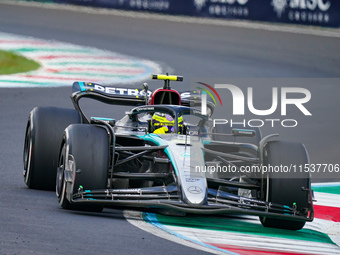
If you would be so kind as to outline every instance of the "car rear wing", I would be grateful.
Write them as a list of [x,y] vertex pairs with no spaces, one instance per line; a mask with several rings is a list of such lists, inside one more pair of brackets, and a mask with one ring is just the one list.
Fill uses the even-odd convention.
[[146,91],[142,89],[132,88],[126,88],[107,86],[89,82],[74,82],[72,87],[73,91],[72,98],[79,98],[78,101],[82,97],[96,97],[96,99],[105,103],[113,104],[136,106],[145,104],[145,94],[151,94],[151,91]]
[[[151,91],[149,90],[147,85],[144,85],[142,89],[122,87],[116,87],[103,85],[95,83],[87,82],[74,82],[72,86],[73,92],[71,96],[72,101],[76,110],[78,110],[81,115],[82,119],[84,123],[90,123],[90,121],[84,114],[79,105],[79,100],[82,98],[88,98],[92,99],[108,104],[116,105],[137,106],[147,105],[149,96],[151,95]],[[182,106],[192,107],[196,107],[201,105],[201,94],[197,91],[188,91],[180,93]],[[211,102],[207,101],[207,106],[210,110],[209,116],[211,116],[214,110],[215,105]]]
[[78,110],[81,115],[82,119],[84,123],[90,123],[90,121],[84,114],[79,105],[79,100],[82,98],[88,98],[93,99],[107,104],[118,105],[135,106],[146,105],[146,94],[151,94],[151,92],[145,89],[127,88],[116,87],[97,84],[98,83],[84,82],[74,82],[72,86],[73,92],[71,96],[72,101],[76,110]]

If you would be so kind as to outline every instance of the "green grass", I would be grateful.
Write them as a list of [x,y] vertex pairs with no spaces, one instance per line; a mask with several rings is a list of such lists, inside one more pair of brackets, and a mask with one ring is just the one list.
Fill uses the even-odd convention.
[[10,74],[21,73],[35,70],[39,68],[40,64],[32,60],[26,58],[22,56],[16,54],[12,52],[4,51],[0,50],[0,75],[6,75]]

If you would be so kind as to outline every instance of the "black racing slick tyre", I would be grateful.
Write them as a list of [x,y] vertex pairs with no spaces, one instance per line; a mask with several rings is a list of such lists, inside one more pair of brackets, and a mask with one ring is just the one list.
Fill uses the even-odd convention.
[[55,190],[55,183],[60,145],[65,128],[69,125],[75,123],[80,123],[81,119],[79,114],[76,110],[52,107],[36,107],[30,113],[27,125],[25,137],[23,156],[24,169],[23,173],[24,177],[24,181],[29,188],[45,190]]
[[[76,125],[71,125],[65,130],[59,158],[56,186],[56,192],[59,204],[65,209],[89,211],[99,212],[103,210],[103,206],[99,205],[92,205],[72,203],[67,199],[67,195],[71,197],[81,187],[85,190],[91,190],[106,189],[108,181],[109,159],[109,137],[106,130],[103,128],[87,124],[74,124]],[[72,194],[67,194],[67,183],[65,176],[73,166],[73,171],[77,171],[73,180],[73,187]]]
[[[267,183],[268,191],[266,195],[266,199],[268,202],[275,203],[291,207],[296,206],[299,216],[307,217],[309,205],[309,191],[311,188],[310,173],[306,172],[294,171],[289,172],[279,171],[275,172],[273,171],[269,173]],[[275,166],[291,167],[309,164],[309,159],[308,154],[303,144],[295,142],[272,141],[267,143],[264,149],[264,166]],[[286,220],[276,218],[260,217],[261,222],[263,226],[267,227],[294,230],[299,230],[305,225],[305,221]]]

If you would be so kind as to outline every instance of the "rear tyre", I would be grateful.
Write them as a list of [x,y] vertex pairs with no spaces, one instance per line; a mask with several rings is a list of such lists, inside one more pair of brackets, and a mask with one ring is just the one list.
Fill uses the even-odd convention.
[[79,113],[73,109],[69,109],[50,107],[36,107],[31,112],[28,120],[25,137],[23,156],[24,169],[23,173],[24,177],[24,181],[29,188],[47,190],[54,190],[60,144],[64,129],[69,125],[73,123],[80,123],[81,121]]
[[92,211],[98,212],[102,211],[104,207],[100,205],[88,205],[72,203],[67,199],[67,195],[65,175],[65,171],[70,170],[70,163],[75,164],[74,169],[80,172],[76,174],[75,182],[73,186],[73,192],[70,196],[77,192],[79,187],[82,186],[86,190],[106,189],[108,180],[109,158],[109,140],[108,135],[105,129],[93,125],[81,124],[76,124],[74,125],[70,125],[65,131],[59,158],[59,162],[56,185],[56,192],[58,199],[58,201],[62,208],[66,209]]
[[[292,207],[295,203],[300,216],[307,216],[309,205],[309,190],[311,187],[310,174],[305,172],[301,173],[297,172],[285,173],[281,171],[269,174],[269,190],[267,196],[267,201]],[[264,152],[264,165],[269,166],[296,166],[308,164],[309,160],[307,151],[302,143],[291,142],[273,141],[266,144]],[[305,225],[305,221],[284,220],[265,217],[260,217],[260,220],[263,226],[267,227],[294,230],[299,230]]]

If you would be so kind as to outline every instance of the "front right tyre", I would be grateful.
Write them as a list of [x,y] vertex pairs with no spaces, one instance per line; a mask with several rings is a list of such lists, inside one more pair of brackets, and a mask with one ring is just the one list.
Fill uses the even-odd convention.
[[[92,211],[99,212],[103,210],[103,206],[99,205],[78,204],[68,200],[74,193],[78,192],[79,186],[85,190],[89,190],[106,189],[108,181],[109,159],[110,148],[109,143],[109,138],[106,129],[97,126],[86,124],[75,124],[69,126],[65,131],[59,157],[57,174],[56,191],[58,201],[62,208],[66,209]],[[71,181],[73,184],[72,194],[67,194],[67,185],[71,185]],[[75,177],[73,180],[69,180],[70,170],[74,171]]]

